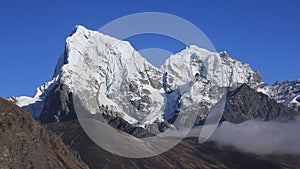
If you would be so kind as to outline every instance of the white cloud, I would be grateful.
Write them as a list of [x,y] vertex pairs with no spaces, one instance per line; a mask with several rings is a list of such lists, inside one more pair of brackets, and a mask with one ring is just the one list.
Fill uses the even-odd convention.
[[223,122],[221,126],[216,130],[214,134],[210,139],[217,142],[221,145],[230,145],[235,147],[244,151],[255,153],[264,154],[278,153],[279,154],[289,154],[300,155],[300,116],[294,121],[286,123],[270,121],[269,122],[250,120],[239,124],[235,124],[227,122]]

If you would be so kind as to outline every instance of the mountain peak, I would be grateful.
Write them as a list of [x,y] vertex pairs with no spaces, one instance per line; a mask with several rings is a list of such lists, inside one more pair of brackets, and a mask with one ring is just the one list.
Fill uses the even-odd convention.
[[84,26],[82,25],[75,25],[69,36],[71,36],[76,33],[88,31],[91,31],[89,30]]
[[226,52],[216,53],[218,52],[212,52],[194,45],[189,47],[176,54],[170,56],[162,66],[162,70],[165,72],[170,72],[177,75],[176,81],[182,84],[186,83],[194,78],[195,75],[198,74],[206,78],[215,82],[218,86],[229,87],[234,86],[238,84],[246,83],[252,87],[256,87],[259,85],[263,84],[262,79],[258,72],[252,70],[249,64],[247,64],[231,58]]
[[[99,108],[104,109],[108,112],[113,112],[124,119],[129,123],[142,125],[151,124],[157,121],[162,121],[166,118],[171,118],[179,108],[184,99],[191,101],[196,105],[199,104],[199,100],[206,102],[207,110],[216,100],[210,97],[211,88],[214,86],[223,87],[236,87],[244,83],[248,84],[252,89],[264,84],[258,72],[252,70],[249,65],[229,57],[228,52],[212,52],[194,45],[187,47],[179,53],[170,56],[165,62],[160,69],[153,66],[145,59],[127,42],[103,34],[97,31],[88,30],[84,26],[79,25],[74,28],[73,32],[66,40],[65,50],[58,62],[54,72],[53,80],[40,87],[34,98],[21,97],[12,99],[14,102],[32,112],[36,118],[45,117],[53,116],[49,122],[64,120],[62,117],[75,117],[67,115],[75,108],[70,107],[73,95],[79,93],[80,97],[86,105],[94,105],[97,103],[98,106],[91,106],[87,109],[92,113],[100,112]],[[53,110],[50,105],[58,105],[58,110]],[[52,101],[60,98],[60,102]],[[53,114],[44,115],[49,112]],[[202,94],[197,92],[202,90]],[[92,101],[88,98],[93,98]],[[206,111],[202,116],[205,116]]]

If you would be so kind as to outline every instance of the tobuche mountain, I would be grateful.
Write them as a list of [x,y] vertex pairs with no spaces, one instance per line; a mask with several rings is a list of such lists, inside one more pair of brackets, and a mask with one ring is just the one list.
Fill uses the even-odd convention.
[[[126,41],[119,40],[96,31],[89,30],[78,24],[66,40],[65,50],[58,60],[52,79],[38,87],[33,97],[24,96],[7,98],[8,100],[32,113],[33,117],[45,127],[60,136],[64,143],[78,152],[83,160],[91,168],[214,168],[296,168],[300,166],[298,157],[257,155],[243,153],[231,147],[221,148],[211,142],[200,145],[193,139],[186,139],[170,151],[154,157],[142,159],[128,159],[113,155],[96,146],[83,131],[77,120],[80,112],[76,112],[76,106],[81,105],[91,116],[104,115],[106,122],[121,132],[125,132],[135,137],[148,137],[159,133],[173,126],[175,120],[184,125],[198,126],[204,123],[211,109],[221,100],[225,98],[224,111],[221,121],[227,121],[237,123],[255,119],[267,121],[273,120],[283,122],[294,120],[300,113],[300,79],[290,82],[276,83],[270,86],[265,83],[259,73],[251,68],[249,64],[231,58],[227,52],[212,52],[193,45],[187,47],[178,53],[170,56],[161,67],[157,68],[145,59]],[[192,117],[190,112],[196,112],[196,118]]]
[[[76,26],[66,41],[65,50],[59,59],[52,80],[44,84],[37,89],[34,97],[23,96],[9,98],[13,102],[31,112],[36,119],[42,123],[56,122],[76,119],[73,103],[73,94],[76,93],[85,104],[87,109],[93,114],[103,110],[108,115],[122,118],[131,125],[143,127],[147,125],[169,121],[185,107],[192,107],[198,110],[197,122],[204,120],[210,109],[219,99],[219,88],[225,88],[229,90],[233,90],[244,84],[257,91],[266,94],[271,98],[298,111],[299,107],[299,83],[293,82],[267,86],[262,80],[261,76],[247,64],[231,58],[226,52],[216,53],[194,46],[190,46],[178,53],[170,56],[160,68],[155,67],[145,59],[126,41],[122,41],[95,31],[89,30],[82,26]],[[284,91],[289,89],[290,93]],[[87,106],[96,104],[98,106]]]

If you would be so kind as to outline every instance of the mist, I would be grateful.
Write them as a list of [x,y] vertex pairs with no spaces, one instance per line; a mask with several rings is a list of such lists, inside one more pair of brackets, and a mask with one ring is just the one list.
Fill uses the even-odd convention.
[[215,141],[221,145],[228,146],[232,146],[238,149],[248,152],[259,154],[285,154],[300,155],[300,118],[299,116],[293,121],[287,122],[285,123],[281,122],[269,121],[269,122],[253,120],[243,122],[239,124],[235,124],[227,122],[223,122],[217,129],[213,135],[209,140]]

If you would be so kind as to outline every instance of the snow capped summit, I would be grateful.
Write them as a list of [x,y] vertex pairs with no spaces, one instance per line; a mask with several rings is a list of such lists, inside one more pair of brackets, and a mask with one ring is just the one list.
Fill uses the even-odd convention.
[[[79,93],[91,94],[86,97],[97,97],[99,103],[104,106],[108,106],[113,111],[120,112],[125,119],[132,123],[140,121],[154,112],[160,113],[160,109],[154,109],[160,107],[163,105],[152,106],[152,104],[157,103],[163,104],[163,97],[158,94],[162,92],[160,77],[161,73],[138,53],[132,47],[129,42],[119,40],[95,31],[90,31],[80,26],[75,33],[67,39],[66,49],[67,53],[66,57],[67,63],[60,68],[61,82],[65,84],[74,92],[75,90]],[[90,110],[95,113],[96,110]],[[157,119],[150,119],[153,121]]]
[[71,34],[66,40],[65,50],[59,59],[55,69],[52,81],[46,83],[41,87],[39,87],[34,97],[14,97],[9,99],[18,105],[32,112],[36,119],[46,122],[51,122],[74,118],[69,115],[73,111],[72,104],[72,95],[76,94],[85,104],[87,109],[93,114],[103,110],[111,116],[117,116],[122,118],[132,124],[143,126],[159,121],[169,120],[173,118],[176,113],[182,109],[182,104],[187,107],[192,107],[201,112],[197,115],[202,119],[207,115],[208,111],[218,100],[216,93],[219,87],[236,87],[241,84],[245,83],[255,89],[265,85],[258,72],[252,70],[248,64],[233,59],[225,52],[218,53],[209,51],[192,45],[167,59],[160,69],[153,66],[145,59],[126,41],[122,41],[96,31],[89,30],[82,26],[76,26]]
[[246,83],[252,87],[255,87],[259,85],[263,84],[262,80],[258,72],[252,70],[249,65],[233,59],[225,52],[218,53],[209,51],[205,49],[200,48],[193,45],[188,47],[182,51],[174,55],[170,56],[162,66],[162,72],[168,72],[175,76],[175,81],[179,84],[183,84],[188,82],[192,80],[196,74],[209,80],[215,82],[217,86],[224,87],[230,87],[234,86],[238,84]]
[[[161,95],[163,92],[161,79],[163,74],[153,66],[146,60],[131,46],[129,42],[119,40],[95,31],[88,30],[82,26],[76,26],[72,34],[67,39],[64,54],[60,57],[55,70],[54,77],[52,81],[46,84],[48,86],[59,84],[65,84],[71,91],[81,95],[81,97],[95,97],[100,105],[88,108],[93,113],[97,113],[98,107],[107,106],[112,111],[119,112],[124,119],[131,123],[142,122],[144,118],[148,118],[147,123],[151,122],[162,117],[162,113],[160,109],[163,105],[164,101]],[[24,106],[31,105],[36,108],[34,114],[37,119],[43,111],[43,104],[45,104],[43,95],[48,95],[47,91],[43,90],[42,95],[37,95],[33,98],[26,97],[22,97],[11,99],[20,106]],[[87,102],[89,98],[81,98]],[[35,106],[39,103],[43,103],[39,107]]]

